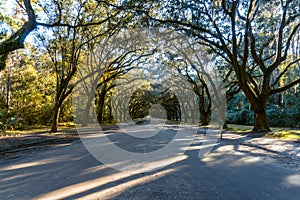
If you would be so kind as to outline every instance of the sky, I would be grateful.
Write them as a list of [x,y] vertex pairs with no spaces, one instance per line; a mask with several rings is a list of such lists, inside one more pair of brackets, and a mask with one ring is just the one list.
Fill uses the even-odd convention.
[[[2,2],[1,1],[2,6],[0,7],[2,7],[7,11],[4,11],[5,14],[9,14],[12,13],[13,9],[13,8],[16,3],[15,1],[1,0]],[[0,11],[3,12],[3,10]]]

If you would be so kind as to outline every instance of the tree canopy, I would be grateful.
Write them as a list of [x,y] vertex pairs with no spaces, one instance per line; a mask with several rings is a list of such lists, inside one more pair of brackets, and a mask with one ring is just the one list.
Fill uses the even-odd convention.
[[[94,78],[93,82],[89,83],[95,91],[97,107],[100,121],[106,117],[101,116],[107,111],[112,112],[110,105],[114,99],[111,91],[114,86],[113,81],[121,78],[129,71],[140,67],[137,61],[147,58],[149,62],[161,58],[162,67],[170,67],[179,76],[183,76],[193,87],[193,91],[196,95],[203,124],[208,124],[211,117],[212,102],[217,100],[217,92],[208,91],[214,89],[213,79],[205,74],[201,67],[208,57],[213,58],[213,63],[210,68],[221,75],[226,89],[227,100],[236,107],[228,106],[233,110],[239,107],[237,102],[246,102],[249,116],[253,116],[253,131],[270,132],[268,117],[273,114],[267,110],[271,103],[280,107],[284,106],[284,94],[298,94],[300,79],[300,0],[277,0],[273,1],[259,0],[251,0],[247,1],[239,0],[155,0],[150,2],[143,0],[106,1],[94,0],[79,0],[73,1],[51,0],[47,1],[31,0],[16,1],[13,5],[12,13],[0,12],[0,69],[5,77],[4,89],[6,96],[1,97],[8,107],[10,93],[14,91],[15,83],[10,79],[29,80],[34,78],[28,75],[28,70],[37,76],[44,73],[49,77],[55,77],[55,91],[51,97],[53,102],[52,131],[56,131],[60,109],[67,105],[68,99],[73,95],[73,90],[80,82],[76,78],[80,74],[82,79]],[[137,39],[142,33],[141,28],[145,30],[157,29],[183,35],[193,41],[189,47],[180,46],[177,41],[177,51],[157,50],[164,45],[152,39],[141,42]],[[42,55],[40,57],[30,56],[31,62],[28,67],[20,68],[28,77],[24,78],[11,76],[11,68],[5,67],[13,56],[12,52],[18,53],[24,46],[29,46],[21,53]],[[131,102],[132,113],[136,116],[143,116],[137,112],[147,113],[133,102],[141,98],[141,102],[147,97],[154,97],[153,92],[150,88],[135,92]],[[130,37],[118,38],[114,42],[113,38],[127,31],[137,34]],[[176,110],[178,106],[175,99],[171,99],[174,109],[169,109],[170,105],[164,102],[170,112]],[[85,109],[86,120],[93,98],[86,100],[88,105]],[[97,59],[98,64],[95,68],[98,74],[86,65],[92,65]],[[25,41],[29,34],[33,37],[29,41],[33,44],[27,45]],[[105,56],[100,58],[94,55],[95,51]],[[170,41],[171,37],[164,37],[165,43]],[[18,99],[18,93],[13,93],[14,100]],[[28,63],[16,59],[15,63]],[[43,97],[37,97],[38,101],[42,102]],[[199,56],[202,51],[206,52],[203,56]],[[0,6],[5,10],[3,1]],[[147,111],[149,105],[144,103]],[[163,98],[168,99],[171,93]],[[128,44],[136,43],[133,47]],[[18,111],[22,108],[15,106]],[[202,47],[194,49],[197,45]],[[186,116],[180,112],[181,117]],[[171,75],[167,79],[173,79]]]

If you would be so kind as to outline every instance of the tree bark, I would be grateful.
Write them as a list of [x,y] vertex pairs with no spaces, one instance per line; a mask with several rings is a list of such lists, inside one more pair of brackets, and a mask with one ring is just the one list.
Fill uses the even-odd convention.
[[254,127],[252,131],[255,132],[269,132],[271,131],[268,124],[266,111],[265,106],[261,105],[260,105],[258,109],[254,109]]
[[58,131],[57,127],[58,128],[59,117],[60,107],[59,103],[56,103],[54,109],[52,119],[51,131],[52,133],[56,133]]
[[211,104],[206,105],[204,93],[200,94],[199,92],[198,94],[196,93],[198,97],[200,102],[199,103],[200,120],[200,124],[203,126],[209,125],[210,121],[211,109]]
[[[249,77],[247,73],[248,72],[243,71],[243,72],[240,83],[239,83],[242,90],[248,99],[252,109],[254,112],[254,126],[252,132],[269,132],[271,131],[269,127],[267,119],[266,106],[267,101],[270,95],[271,89],[269,85],[270,80],[271,78],[271,74],[269,73],[265,73],[264,76],[262,87],[261,91],[257,91],[260,89],[254,88],[256,89],[251,88],[251,81],[247,78]],[[254,93],[253,90],[257,90]]]
[[254,126],[252,132],[270,132],[271,130],[269,127],[267,119],[266,106],[266,102],[268,98],[268,94],[266,97],[261,96],[254,100],[251,97],[247,96],[247,92],[244,91],[246,90],[243,90],[246,95],[246,96],[248,99],[252,109],[253,109],[254,113]]
[[[210,112],[202,111],[204,112],[200,112],[200,121],[202,126],[204,126],[209,125],[210,121]],[[200,110],[202,110],[201,108]]]
[[31,1],[29,0],[23,0],[24,4],[25,10],[28,16],[28,21],[23,24],[21,28],[7,39],[0,43],[0,70],[2,70],[5,68],[5,64],[8,54],[13,51],[19,49],[24,48],[24,42],[29,33],[33,31],[37,26],[36,20],[35,13],[31,5]]
[[109,123],[112,123],[113,117],[112,112],[112,108],[110,103],[108,104],[109,114],[109,119],[108,117]]
[[105,98],[107,91],[107,85],[105,84],[104,83],[103,87],[99,93],[98,106],[97,104],[98,109],[98,113],[97,115],[98,121],[100,124],[103,120],[103,114],[104,110]]

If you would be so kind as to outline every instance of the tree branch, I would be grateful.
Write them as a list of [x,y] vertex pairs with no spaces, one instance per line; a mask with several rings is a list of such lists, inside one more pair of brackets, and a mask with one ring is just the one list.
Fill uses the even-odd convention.
[[282,77],[292,65],[300,61],[300,57],[299,59],[297,59],[287,65],[285,68],[278,76],[270,86],[273,87],[279,82]]
[[35,29],[37,25],[36,20],[35,14],[33,8],[32,8],[30,0],[23,0],[25,9],[28,16],[28,21],[24,23],[22,27],[15,33],[6,40],[1,43],[0,46],[0,55],[4,55],[7,54],[12,51],[19,49],[24,48],[24,42],[29,33]]
[[298,79],[282,87],[271,90],[270,95],[282,92],[290,88],[299,83],[300,83],[300,78],[298,78]]

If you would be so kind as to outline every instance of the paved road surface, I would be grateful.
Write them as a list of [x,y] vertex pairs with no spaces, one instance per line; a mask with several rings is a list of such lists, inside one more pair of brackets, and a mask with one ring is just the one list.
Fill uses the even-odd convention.
[[[238,146],[224,142],[215,145],[213,151],[208,155],[199,160],[199,149],[203,148],[203,135],[198,134],[192,145],[179,160],[154,171],[130,173],[118,171],[103,164],[93,157],[80,141],[67,145],[51,147],[44,150],[29,153],[19,158],[10,160],[0,160],[0,199],[18,199],[22,200],[41,199],[132,199],[138,200],[143,199],[168,199],[207,200],[224,199],[233,200],[238,199],[271,200],[300,200],[300,176],[299,171],[283,167],[278,161],[240,150]],[[140,153],[154,151],[158,149],[159,144],[169,143],[174,137],[174,126],[166,129],[151,141],[143,142],[136,140],[117,130],[108,130],[106,134],[110,134],[110,140],[114,143],[118,143],[121,148]]]

